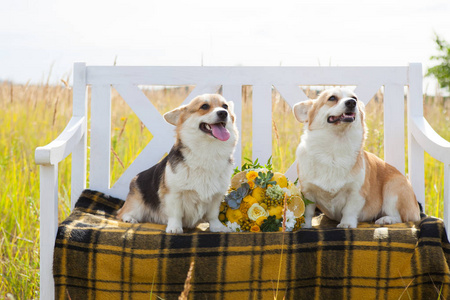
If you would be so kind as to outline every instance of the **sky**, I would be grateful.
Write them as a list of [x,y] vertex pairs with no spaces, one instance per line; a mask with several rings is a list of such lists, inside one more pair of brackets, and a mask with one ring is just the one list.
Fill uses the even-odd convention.
[[70,77],[74,62],[82,61],[90,65],[116,65],[221,66],[389,66],[406,65],[410,62],[422,62],[424,71],[434,63],[428,58],[437,53],[434,41],[434,32],[450,42],[450,0],[371,0],[258,1],[251,0],[203,1],[101,0],[54,1],[46,0],[3,0],[0,12],[0,79],[21,83],[59,82]]

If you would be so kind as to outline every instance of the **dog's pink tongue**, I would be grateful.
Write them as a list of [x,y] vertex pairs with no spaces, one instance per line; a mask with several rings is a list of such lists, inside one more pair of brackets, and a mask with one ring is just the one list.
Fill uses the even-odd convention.
[[218,139],[222,141],[226,141],[229,139],[230,135],[229,131],[223,126],[219,124],[210,124],[212,131],[212,135]]

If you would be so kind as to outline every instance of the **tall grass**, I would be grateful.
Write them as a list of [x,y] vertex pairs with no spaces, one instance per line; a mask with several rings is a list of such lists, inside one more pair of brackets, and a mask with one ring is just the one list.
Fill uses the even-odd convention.
[[[39,170],[34,161],[34,151],[37,146],[45,145],[58,136],[63,130],[71,116],[72,108],[72,90],[63,83],[56,85],[43,84],[37,85],[15,85],[5,82],[0,84],[0,108],[2,112],[0,122],[0,226],[1,271],[0,297],[10,292],[19,299],[34,299],[39,297]],[[114,89],[112,93],[111,156],[111,185],[115,182],[150,140],[152,135]],[[302,125],[295,120],[290,108],[275,89],[273,95],[273,163],[276,170],[285,171],[295,161],[295,150],[299,142]],[[442,218],[443,178],[443,165],[427,155],[425,159],[426,181],[426,213]],[[383,157],[383,115],[382,94],[380,90],[375,99],[366,106],[369,131],[366,149]],[[450,141],[450,100],[445,101],[439,97],[425,97],[425,114],[434,129],[446,139]],[[145,89],[145,94],[161,113],[166,112],[180,104],[194,87]],[[241,136],[244,157],[251,157],[251,138],[252,87],[246,85],[243,89],[243,120]],[[59,219],[64,219],[69,213],[70,185],[70,156],[59,165]],[[318,91],[305,89],[306,93],[313,98]]]

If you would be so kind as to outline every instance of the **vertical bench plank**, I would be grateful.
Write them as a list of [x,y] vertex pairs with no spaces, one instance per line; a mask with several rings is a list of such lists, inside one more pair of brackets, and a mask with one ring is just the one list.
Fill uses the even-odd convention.
[[[443,200],[444,204],[444,223],[447,234],[447,238],[450,240],[450,163],[448,162],[444,162],[444,184],[443,182],[444,190]],[[424,203],[421,202],[424,208]]]
[[72,153],[72,157],[71,186],[72,186],[71,193],[71,202],[70,206],[72,211],[77,200],[86,186],[87,144],[87,96],[86,73],[86,63],[75,63],[73,74],[74,78],[73,91],[73,116],[85,116],[84,125],[84,134]]
[[236,117],[236,124],[238,128],[239,132],[239,138],[234,155],[234,162],[236,166],[240,168],[242,163],[242,141],[241,143],[242,137],[242,85],[223,85],[223,97],[228,101],[232,101],[234,104],[234,110]]
[[90,147],[91,151],[90,156],[90,188],[101,192],[108,193],[110,178],[111,134],[111,112],[110,85],[92,85],[91,114],[91,132]]
[[413,119],[415,116],[423,117],[423,102],[422,79],[422,67],[420,63],[409,64],[409,87],[407,96],[408,104],[408,171],[410,180],[418,201],[419,201],[425,209],[425,181],[424,158],[424,150],[415,139],[411,131]]
[[54,165],[44,165],[40,166],[40,250],[40,299],[54,299],[54,282],[52,269],[53,263],[53,251],[58,225],[58,164]]
[[403,85],[397,84],[385,84],[384,99],[384,160],[398,169],[403,174],[405,174],[405,153],[404,130],[404,89]]
[[252,160],[258,159],[262,163],[266,162],[272,154],[272,85],[253,85],[252,108]]

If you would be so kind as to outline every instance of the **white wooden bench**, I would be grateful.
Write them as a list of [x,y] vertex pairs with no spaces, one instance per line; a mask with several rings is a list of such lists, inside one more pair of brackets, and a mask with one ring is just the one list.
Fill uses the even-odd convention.
[[[125,199],[131,177],[157,162],[172,146],[173,127],[167,124],[137,85],[196,85],[194,89],[186,99],[185,104],[198,94],[213,93],[222,87],[224,97],[235,102],[235,109],[240,130],[242,117],[242,85],[253,85],[253,97],[252,128],[253,157],[265,162],[272,154],[272,88],[276,89],[291,107],[296,103],[308,99],[299,86],[336,85],[347,85],[356,86],[356,92],[361,100],[367,103],[380,88],[384,85],[384,126],[390,130],[384,130],[385,160],[405,173],[404,93],[407,93],[407,106],[408,174],[419,201],[424,205],[424,150],[444,164],[444,221],[447,229],[450,224],[450,143],[441,138],[431,127],[423,116],[422,65],[416,63],[400,67],[144,67],[88,66],[84,63],[74,63],[73,116],[62,134],[48,145],[36,149],[35,158],[40,167],[41,230],[40,251],[41,299],[53,299],[52,255],[58,224],[58,164],[72,153],[71,208],[86,186],[87,163],[88,107],[87,87],[91,89],[90,167],[89,188],[120,198]],[[109,185],[111,145],[111,87],[115,88],[154,136],[147,146],[113,186]],[[235,160],[237,166],[241,164],[241,143],[238,144]],[[292,166],[286,173],[292,180],[297,177]]]

